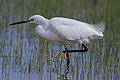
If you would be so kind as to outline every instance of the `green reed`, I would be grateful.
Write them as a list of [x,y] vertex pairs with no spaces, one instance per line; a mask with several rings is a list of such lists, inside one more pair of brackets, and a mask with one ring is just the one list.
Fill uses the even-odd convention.
[[[60,68],[60,73],[61,75],[64,71],[63,70],[65,65],[65,61],[63,57],[63,55],[58,62],[52,62],[52,60],[56,55],[57,54],[64,49],[61,44],[57,43],[52,43],[36,36],[34,31],[36,25],[32,25],[26,24],[14,26],[9,26],[9,23],[16,21],[27,19],[31,16],[35,14],[40,14],[44,16],[49,19],[53,17],[58,16],[66,17],[79,20],[93,24],[103,22],[105,23],[105,27],[104,38],[101,40],[96,40],[92,41],[89,45],[87,45],[89,49],[89,52],[85,53],[74,53],[70,54],[70,61],[71,59],[70,68],[70,73],[68,74],[68,78],[74,80],[83,80],[85,79],[90,80],[97,79],[108,80],[119,79],[120,63],[120,26],[120,14],[119,16],[120,8],[119,10],[120,4],[119,6],[120,1],[110,0],[50,0],[24,0],[26,1],[18,0],[4,0],[0,1],[0,36],[0,58],[2,63],[1,64],[2,68],[1,69],[4,74],[3,75],[5,79],[7,74],[7,78],[9,78],[10,73],[8,72],[12,71],[13,73],[16,71],[20,72],[23,74],[27,73],[31,74],[38,73],[38,78],[42,80],[42,79],[46,80],[51,79],[51,80],[56,79],[60,76],[58,75],[53,73],[52,69],[57,66],[58,72]],[[69,48],[77,49],[82,47],[79,44],[78,47],[73,46]],[[15,69],[18,65],[20,70]],[[12,70],[10,70],[11,68],[10,67],[12,66]],[[114,74],[113,76],[111,75]]]

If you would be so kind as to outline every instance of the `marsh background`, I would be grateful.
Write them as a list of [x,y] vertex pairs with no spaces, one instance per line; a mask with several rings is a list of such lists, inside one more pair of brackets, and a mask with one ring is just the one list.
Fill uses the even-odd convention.
[[[60,79],[61,75],[64,73],[64,69],[66,64],[64,58],[62,57],[56,62],[52,61],[55,56],[61,51],[65,49],[64,48],[62,44],[50,42],[43,39],[37,36],[34,31],[36,25],[26,24],[14,26],[10,26],[9,24],[16,21],[28,19],[31,16],[35,14],[40,14],[49,19],[53,17],[58,16],[66,17],[82,21],[93,24],[101,22],[101,21],[105,23],[105,27],[104,38],[101,40],[95,40],[90,43],[90,44],[86,46],[89,48],[89,51],[85,53],[74,53],[70,54],[70,71],[68,75],[67,76],[69,80],[120,80],[120,0],[0,0],[0,80],[55,80]],[[82,47],[79,45],[75,45],[70,47],[70,49],[77,49]],[[53,69],[55,70],[53,73]]]

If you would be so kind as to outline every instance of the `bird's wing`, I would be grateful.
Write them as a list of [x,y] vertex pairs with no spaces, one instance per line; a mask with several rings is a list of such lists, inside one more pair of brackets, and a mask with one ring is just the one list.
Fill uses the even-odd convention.
[[76,40],[88,39],[88,38],[92,39],[96,36],[99,37],[99,36],[103,37],[103,35],[101,31],[94,27],[92,27],[92,25],[82,22],[75,20],[65,18],[61,18],[57,17],[58,18],[54,18],[50,19],[51,23],[52,26],[58,36],[63,39],[71,40],[75,41]]

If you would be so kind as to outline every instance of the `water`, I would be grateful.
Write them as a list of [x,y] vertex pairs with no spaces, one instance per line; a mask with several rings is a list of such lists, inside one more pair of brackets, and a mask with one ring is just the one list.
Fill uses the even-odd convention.
[[[95,40],[90,43],[90,44],[86,46],[89,48],[89,51],[85,53],[71,53],[70,56],[70,69],[68,74],[67,77],[69,80],[119,80],[120,78],[120,34],[119,30],[120,22],[119,23],[120,17],[119,13],[120,11],[119,6],[120,1],[108,0],[99,0],[101,1],[94,0],[88,1],[90,0],[59,0],[61,1],[55,0],[50,1],[48,0],[35,0],[37,1],[27,0],[23,1],[19,0],[1,0],[0,3],[0,58],[0,80],[58,80],[63,79],[61,78],[65,76],[64,75],[66,67],[66,62],[63,55],[58,61],[54,62],[53,61],[54,57],[61,51],[64,50],[64,46],[62,44],[58,43],[50,42],[43,39],[36,35],[34,31],[36,25],[25,24],[21,25],[14,26],[10,26],[9,23],[14,22],[21,20],[27,19],[31,16],[35,14],[41,14],[48,18],[51,18],[55,16],[60,16],[67,17],[79,20],[93,24],[94,23],[98,23],[101,21],[105,22],[106,27],[105,28],[104,38],[101,40]],[[72,46],[70,46],[70,49],[80,49],[81,47],[82,46],[76,44]]]

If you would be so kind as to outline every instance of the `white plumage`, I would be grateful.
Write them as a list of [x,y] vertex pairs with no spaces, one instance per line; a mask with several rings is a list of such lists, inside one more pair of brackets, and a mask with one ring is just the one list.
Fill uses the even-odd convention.
[[[62,39],[68,41],[77,42],[77,43],[81,42],[85,42],[89,43],[89,40],[92,39],[97,38],[99,39],[103,37],[103,34],[101,30],[105,31],[104,30],[104,26],[102,23],[100,26],[100,23],[98,29],[96,26],[98,25],[92,25],[82,22],[75,20],[64,18],[57,17],[55,18],[50,19],[50,23],[52,24],[51,26],[53,27],[56,32],[57,35]],[[102,28],[99,28],[100,27]]]
[[103,37],[104,27],[105,27],[103,23],[95,25],[93,25],[86,23],[71,19],[67,18],[57,17],[55,17],[49,20],[43,17],[43,16],[38,15],[34,15],[31,17],[26,21],[24,21],[10,24],[12,25],[20,23],[27,23],[25,22],[33,23],[37,24],[36,30],[35,30],[37,34],[43,38],[44,38],[51,41],[57,41],[61,42],[65,44],[78,43],[89,43],[90,40],[95,39],[101,39]]

